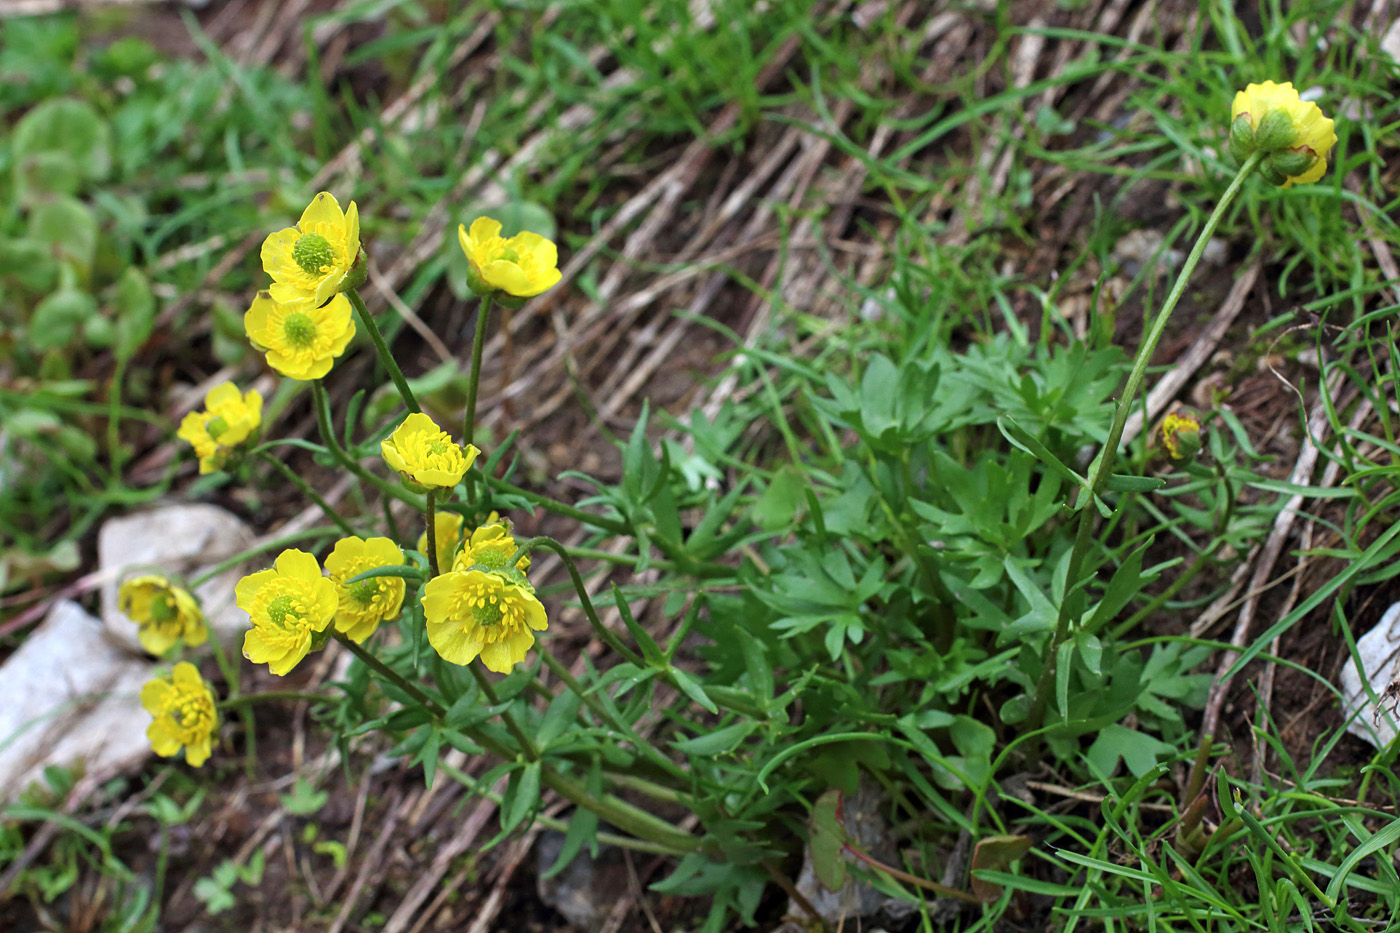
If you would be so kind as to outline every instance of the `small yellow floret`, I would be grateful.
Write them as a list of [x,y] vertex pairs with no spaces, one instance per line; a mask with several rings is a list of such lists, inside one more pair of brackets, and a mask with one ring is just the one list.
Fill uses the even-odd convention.
[[557,267],[557,248],[552,241],[531,232],[521,232],[507,239],[500,236],[502,224],[494,219],[483,217],[474,220],[469,232],[465,225],[459,225],[459,242],[475,273],[487,287],[520,298],[536,296],[559,282],[562,276]]
[[1178,460],[1193,456],[1201,447],[1200,431],[1202,426],[1199,420],[1190,414],[1171,413],[1167,415],[1161,426],[1161,434],[1163,445],[1171,459]]
[[480,451],[472,444],[463,449],[426,414],[418,412],[410,415],[381,445],[382,454],[387,464],[409,481],[425,487],[450,489],[460,481]]
[[507,673],[523,659],[535,640],[534,632],[545,630],[548,624],[545,610],[528,585],[514,581],[499,573],[478,570],[454,571],[435,577],[426,584],[421,601],[424,608],[429,642],[442,658],[453,664],[466,665],[479,655],[487,668],[498,673]]
[[213,694],[193,664],[181,662],[175,665],[170,677],[153,679],[143,686],[140,697],[143,706],[154,718],[147,730],[147,736],[155,752],[162,757],[172,757],[182,747],[186,748],[186,761],[192,766],[199,767],[209,758],[220,721]]
[[157,575],[143,575],[125,581],[118,590],[118,604],[120,611],[138,624],[138,638],[143,648],[154,655],[161,656],[182,641],[189,646],[199,646],[207,640],[208,632],[203,614],[193,595],[187,590],[171,583],[167,578]]
[[259,292],[244,318],[246,332],[254,348],[266,353],[267,364],[286,377],[304,381],[323,377],[330,369],[335,359],[342,354],[355,332],[351,305],[344,295],[336,294],[326,306],[317,307],[307,298],[279,304],[267,291]]
[[335,628],[359,645],[376,631],[380,623],[396,617],[401,609],[406,589],[404,578],[391,576],[372,577],[352,583],[347,582],[351,578],[370,569],[404,564],[404,554],[390,539],[383,537],[366,539],[347,537],[339,541],[324,563],[338,593],[338,606],[335,616]]
[[331,623],[339,605],[336,584],[321,574],[321,569],[314,556],[295,549],[282,551],[275,563],[275,568],[256,572],[241,579],[235,588],[236,604],[250,615],[251,627],[245,635],[243,656],[254,663],[267,663],[274,674],[285,675],[312,649],[313,644]]
[[[454,571],[466,571],[474,568],[492,571],[508,572],[507,564],[518,548],[507,521],[496,521],[475,528],[456,556],[451,566]],[[522,574],[529,568],[530,559],[527,553],[516,561],[515,570]]]
[[241,395],[235,383],[225,382],[211,389],[205,396],[205,410],[189,412],[182,421],[177,436],[191,444],[199,460],[199,473],[206,474],[222,468],[236,448],[255,435],[261,423],[262,397],[255,389]]
[[262,245],[261,256],[264,269],[274,280],[269,290],[273,299],[283,304],[304,300],[310,301],[314,307],[322,306],[341,290],[360,253],[358,209],[354,201],[344,213],[335,198],[327,192],[319,192],[303,213],[296,227],[283,229],[268,236]]

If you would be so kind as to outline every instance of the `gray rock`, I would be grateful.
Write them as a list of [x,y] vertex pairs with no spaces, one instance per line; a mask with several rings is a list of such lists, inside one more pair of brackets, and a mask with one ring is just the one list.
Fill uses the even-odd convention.
[[0,668],[0,746],[0,800],[8,800],[39,777],[46,766],[84,767],[88,773],[136,768],[152,753],[144,732],[151,719],[138,702],[141,685],[152,676],[153,664],[129,653],[109,638],[102,622],[71,601],[59,601],[46,618]]
[[[136,625],[118,610],[117,594],[120,583],[130,577],[149,573],[176,577],[193,576],[251,546],[255,536],[245,523],[227,510],[208,504],[173,504],[106,521],[98,536],[98,561],[105,578],[101,593],[102,617],[114,639],[133,653],[145,654],[136,637]],[[248,624],[247,615],[234,604],[234,587],[248,569],[240,565],[212,578],[194,590],[213,633],[227,646],[239,645]]]

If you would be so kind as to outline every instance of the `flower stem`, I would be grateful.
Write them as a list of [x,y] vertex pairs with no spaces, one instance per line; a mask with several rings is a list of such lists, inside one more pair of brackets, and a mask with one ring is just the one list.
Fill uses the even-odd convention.
[[322,440],[330,451],[333,457],[360,479],[371,484],[385,494],[404,501],[416,510],[422,510],[423,504],[421,499],[396,484],[377,476],[368,470],[345,450],[335,436],[331,420],[328,395],[321,380],[312,380],[313,403]]
[[557,514],[614,534],[627,535],[631,533],[631,528],[627,523],[601,516],[594,515],[547,496],[530,491],[490,476],[483,476],[487,486],[496,491],[518,496],[535,505]]
[[416,413],[422,411],[399,366],[391,354],[377,325],[367,309],[357,290],[349,289],[344,293],[354,308],[362,326],[371,338],[381,362],[385,366],[410,412]]
[[483,357],[486,330],[494,299],[493,293],[487,293],[481,300],[478,313],[472,350],[472,356],[463,429],[463,445],[473,444],[479,383]]
[[625,660],[643,669],[648,666],[643,659],[620,641],[617,636],[604,626],[595,610],[576,565],[563,544],[549,536],[537,536],[520,543],[515,555],[506,565],[513,566],[520,557],[539,546],[555,552],[564,564],[587,617],[600,639]]
[[221,700],[216,707],[221,710],[237,707],[245,707],[258,702],[277,702],[281,701],[292,702],[302,701],[313,702],[325,702],[334,699],[326,695],[293,691],[266,691],[257,693],[233,695]]
[[1140,346],[1117,406],[1108,437],[1100,454],[1092,466],[1087,485],[1078,497],[1079,523],[1065,578],[1065,594],[1060,604],[1055,629],[1045,652],[1031,707],[1022,729],[1029,733],[1040,729],[1054,679],[1058,650],[1069,633],[1072,598],[1082,582],[1080,576],[1091,541],[1094,511],[1093,501],[1104,488],[1111,473],[1123,432],[1156,347],[1164,333],[1167,323],[1207,245],[1231,203],[1262,157],[1257,151],[1243,163],[1206,222],[1161,309]]
[[264,450],[258,450],[258,456],[280,471],[284,477],[295,485],[333,521],[346,536],[355,536],[354,530],[338,512],[332,507],[313,489],[299,476],[280,460]]
[[[532,741],[508,710],[503,710],[500,714],[500,718],[520,746],[522,752],[530,762],[540,759],[539,752]],[[493,706],[499,705],[499,699],[489,678],[481,669],[480,664],[474,661],[467,666],[473,677],[487,699],[488,703]]]
[[426,536],[429,567],[432,579],[439,576],[440,572],[437,552],[435,528],[435,492],[431,489],[426,493],[425,516]]
[[[211,630],[209,641],[217,664],[232,695],[239,695],[241,688],[238,667],[230,660],[217,631]],[[250,708],[245,707],[240,711],[245,730],[245,774],[251,779],[256,776],[256,742],[255,719]]]
[[361,646],[352,641],[342,633],[337,631],[332,636],[359,659],[383,678],[401,689],[438,719],[445,718],[446,711],[442,706],[432,699],[417,686],[389,667]]

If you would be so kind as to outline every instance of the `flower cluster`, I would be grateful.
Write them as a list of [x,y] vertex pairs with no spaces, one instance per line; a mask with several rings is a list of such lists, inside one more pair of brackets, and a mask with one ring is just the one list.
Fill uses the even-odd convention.
[[1290,81],[1282,84],[1266,81],[1261,84],[1250,84],[1235,96],[1232,107],[1229,146],[1232,156],[1242,162],[1255,153],[1261,153],[1260,171],[1269,182],[1286,188],[1294,184],[1318,181],[1326,171],[1328,153],[1337,141],[1333,120],[1326,117],[1314,102],[1303,102]]
[[479,656],[489,670],[506,673],[522,660],[535,641],[534,632],[548,628],[545,610],[524,575],[529,559],[523,556],[511,567],[511,558],[519,548],[505,523],[491,523],[475,530],[453,559],[452,570],[428,581],[421,600],[426,614],[428,641],[443,659],[455,664],[466,665]]
[[180,642],[193,647],[203,644],[209,638],[204,616],[194,596],[187,590],[158,575],[143,575],[125,581],[118,590],[118,609],[138,625],[138,638],[143,648],[155,656],[162,656]]

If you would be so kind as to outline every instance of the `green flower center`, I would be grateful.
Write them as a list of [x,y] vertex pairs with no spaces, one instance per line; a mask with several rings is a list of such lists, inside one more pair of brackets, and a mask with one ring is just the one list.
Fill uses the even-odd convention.
[[194,728],[203,726],[209,721],[207,700],[197,693],[191,692],[179,697],[174,708],[169,712],[171,717],[180,728]]
[[300,312],[293,312],[286,317],[283,325],[284,335],[289,343],[298,348],[304,348],[309,346],[314,342],[316,330],[314,323],[308,315]]
[[433,440],[428,443],[428,451],[431,456],[439,456],[447,453],[451,445],[440,437]]
[[165,623],[175,618],[178,613],[173,600],[169,595],[161,595],[154,598],[151,603],[150,610],[151,619],[158,624]]
[[471,549],[471,556],[473,563],[487,568],[491,570],[501,570],[506,568],[509,558],[516,548],[512,539],[509,544],[505,544],[494,542],[477,546]]
[[349,585],[347,589],[351,599],[364,606],[370,605],[379,594],[379,583],[377,579],[369,578]]
[[325,267],[333,266],[335,256],[333,248],[327,238],[319,234],[311,233],[300,236],[292,248],[292,256],[298,266],[310,275],[320,275]]
[[519,254],[513,249],[509,247],[502,249],[497,259],[519,264],[520,259]]
[[503,608],[498,600],[494,602],[486,602],[473,608],[473,618],[478,625],[488,627],[500,624],[504,616]]
[[224,417],[217,415],[205,421],[205,429],[211,439],[216,440],[223,434],[227,432],[230,426]]
[[276,626],[283,626],[289,614],[295,620],[299,615],[295,608],[295,600],[293,596],[285,594],[272,599],[267,608],[267,613],[270,620]]

